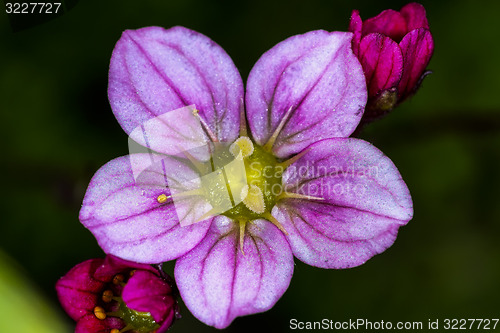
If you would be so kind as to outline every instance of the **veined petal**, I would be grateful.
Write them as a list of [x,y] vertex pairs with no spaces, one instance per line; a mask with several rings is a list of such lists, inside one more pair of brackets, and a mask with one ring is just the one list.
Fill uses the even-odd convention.
[[411,31],[420,28],[424,28],[429,29],[429,26],[424,6],[418,3],[410,3],[401,8],[400,12],[405,19],[407,23],[407,31]]
[[[175,303],[175,299],[171,296],[172,290],[168,284],[157,275],[146,271],[136,271],[123,288],[122,297],[127,307],[136,311],[143,312],[150,312],[154,320],[158,323],[163,323],[166,319],[170,319],[168,326],[172,323],[174,311],[171,309]],[[168,316],[172,318],[167,318]]]
[[[182,27],[176,27],[166,30],[159,27],[148,27],[136,30],[126,30],[117,43],[112,54],[110,65],[108,95],[112,109],[119,123],[128,134],[146,122],[167,112],[194,104],[199,111],[200,116],[206,121],[210,129],[220,141],[234,141],[238,136],[243,95],[243,85],[240,75],[230,58],[221,47],[204,35]],[[146,147],[145,140],[137,131],[134,140]],[[173,141],[172,146],[180,143]]]
[[286,115],[288,117],[273,146],[273,154],[282,158],[298,153],[310,144],[324,138],[347,137],[352,133],[360,121],[367,98],[365,78],[358,60],[352,52],[351,45],[352,33],[317,31],[313,31],[308,33],[291,37],[275,46],[261,57],[249,74],[246,97],[247,117],[252,136],[258,144],[263,145],[268,141]]
[[283,226],[289,234],[288,238],[295,256],[310,265],[326,268],[346,268],[360,265],[373,256],[385,250],[394,242],[399,227],[405,224],[412,218],[413,212],[412,201],[408,189],[396,167],[381,151],[365,141],[352,138],[323,140],[311,146],[306,154],[286,170],[283,176],[283,186],[286,191],[324,198],[322,201],[316,201],[297,199],[282,199],[273,210],[272,214]]
[[391,38],[396,41],[400,41],[403,37],[408,31],[406,21],[404,17],[400,12],[390,9],[385,10],[375,17],[369,18],[363,22],[363,35],[370,33],[377,32],[385,35]]
[[[80,213],[80,221],[93,233],[102,249],[107,253],[132,261],[143,263],[157,263],[171,260],[183,255],[197,245],[206,233],[212,220],[205,221],[184,227],[180,226],[176,210],[172,201],[161,202],[157,199],[161,196],[166,197],[170,194],[170,190],[166,185],[165,168],[162,163],[153,164],[142,172],[139,178],[135,179],[130,162],[130,155],[111,160],[96,173],[90,183],[85,196]],[[189,179],[190,168],[186,167],[176,171],[181,182]],[[142,161],[146,166],[150,161],[150,156],[146,154],[133,155],[136,163]]]
[[182,299],[195,317],[207,324],[220,329],[228,326],[235,317],[266,311],[274,305],[288,287],[293,271],[293,258],[289,245],[281,231],[269,222],[264,220],[257,220],[247,223],[247,229],[244,240],[244,255],[239,248],[239,228],[237,224],[225,217],[217,217],[206,237],[197,247],[177,261],[175,269],[175,276]]
[[361,42],[359,52],[359,58],[364,70],[367,82],[369,96],[374,96],[380,92],[397,86],[401,78],[403,66],[403,60],[401,51],[398,44],[390,38],[378,33],[371,33],[364,37]]
[[432,56],[434,48],[434,43],[430,31],[424,28],[419,28],[408,33],[399,44],[403,55],[404,64],[402,77],[398,89],[398,93],[401,100],[413,94],[415,88],[430,60]]
[[71,318],[76,321],[88,314],[92,312],[98,299],[101,295],[99,293],[104,285],[104,282],[94,279],[94,273],[97,267],[101,266],[104,261],[103,259],[90,259],[75,266],[64,276],[56,282],[56,289],[61,305]]

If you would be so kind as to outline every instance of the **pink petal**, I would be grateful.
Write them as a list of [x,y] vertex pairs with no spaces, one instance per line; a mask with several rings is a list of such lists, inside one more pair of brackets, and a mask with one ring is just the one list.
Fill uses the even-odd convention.
[[97,319],[94,314],[89,314],[78,321],[75,329],[75,333],[109,333],[113,327],[114,328],[120,329],[125,326],[121,320],[117,318],[111,317],[107,317],[106,319],[102,320]]
[[403,99],[413,94],[414,91],[432,56],[434,48],[434,44],[432,36],[429,30],[422,28],[410,31],[399,44],[403,55],[404,65],[402,77],[398,89],[400,99]]
[[295,256],[310,265],[326,268],[346,268],[360,265],[370,258],[391,246],[395,239],[399,227],[406,224],[413,216],[412,201],[408,189],[397,169],[389,158],[369,143],[358,139],[348,138],[324,140],[313,145],[305,155],[286,170],[282,180],[286,191],[324,198],[323,200],[284,199],[277,204],[272,213],[282,224],[289,234],[288,238]]
[[[85,196],[80,213],[80,221],[93,233],[102,249],[107,253],[132,261],[143,263],[157,263],[171,260],[183,255],[197,245],[206,233],[210,224],[209,220],[184,227],[179,226],[179,219],[173,204],[171,200],[160,204],[157,199],[161,195],[169,196],[170,192],[166,186],[164,164],[155,164],[146,169],[136,182],[128,155],[110,161],[96,173],[90,183]],[[146,164],[150,163],[150,156],[146,154],[134,156],[135,160]],[[178,177],[187,177],[190,169],[186,167],[178,171]]]
[[359,46],[361,41],[362,33],[362,20],[361,18],[358,10],[353,10],[352,12],[348,30],[353,33],[352,46],[354,54],[357,56],[359,55]]
[[359,62],[352,52],[351,47],[352,33],[313,31],[308,33],[291,37],[277,45],[263,55],[256,64],[249,75],[246,95],[247,117],[252,134],[257,143],[261,145],[265,144],[288,112],[289,116],[273,147],[273,154],[283,158],[299,152],[312,143],[324,138],[339,137],[347,137],[353,132],[360,120],[366,101],[366,92],[365,79]]
[[126,305],[131,309],[141,312],[149,312],[157,323],[161,324],[168,318],[173,319],[174,306],[175,302],[170,286],[163,280],[159,276],[147,271],[136,271],[123,288],[122,297]]
[[215,220],[213,225],[206,237],[195,249],[177,261],[175,269],[175,277],[182,297],[186,305],[195,317],[207,324],[220,329],[228,326],[235,317],[266,311],[274,305],[288,287],[293,271],[293,257],[289,246],[282,232],[269,222],[264,220],[255,220],[248,224],[244,242],[244,256],[239,250],[239,228],[237,223],[224,217],[220,217]]
[[403,65],[403,61],[401,51],[397,43],[388,37],[377,33],[371,33],[363,38],[360,45],[359,59],[362,65],[366,77],[368,88],[368,92],[370,97],[374,96],[380,92],[397,86],[401,78]]
[[[179,108],[194,104],[213,132],[222,141],[232,141],[237,138],[239,130],[239,119],[243,96],[243,86],[241,78],[231,59],[222,48],[204,35],[182,27],[176,27],[166,30],[159,27],[148,27],[136,30],[126,30],[115,46],[110,63],[108,95],[113,112],[120,124],[128,134],[148,120]],[[139,136],[132,139],[145,146],[144,138]],[[172,145],[179,143],[174,141]]]
[[101,265],[95,270],[94,277],[104,282],[111,282],[116,274],[127,272],[134,270],[143,270],[148,271],[155,274],[158,274],[157,270],[148,264],[142,264],[134,262],[121,259],[112,255],[107,255],[102,265]]
[[93,275],[96,269],[103,263],[103,259],[91,259],[74,266],[66,275],[59,279],[56,285],[56,289],[61,305],[71,318],[77,321],[84,316],[92,312],[98,300],[101,296],[100,292],[104,286],[104,282],[94,279]]
[[405,19],[407,23],[407,30],[410,31],[420,28],[424,28],[429,29],[429,26],[424,6],[418,3],[409,3],[402,8],[400,12]]
[[396,41],[399,42],[408,31],[407,24],[405,19],[403,15],[397,11],[389,9],[385,10],[375,17],[367,19],[363,23],[363,35],[366,35],[370,33],[380,33],[391,38]]

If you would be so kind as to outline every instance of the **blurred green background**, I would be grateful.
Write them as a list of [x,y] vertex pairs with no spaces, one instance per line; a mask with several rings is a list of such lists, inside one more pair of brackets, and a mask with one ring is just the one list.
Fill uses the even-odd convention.
[[[205,34],[221,45],[232,57],[244,80],[260,55],[278,42],[292,35],[316,29],[347,30],[351,9],[358,8],[364,20],[387,8],[400,9],[406,1],[261,0],[245,1],[171,0],[167,1],[80,1],[70,11],[51,21],[14,33],[4,12],[0,16],[0,94],[2,158],[0,249],[4,254],[0,263],[0,309],[16,307],[16,311],[0,311],[1,332],[43,332],[35,329],[21,329],[13,317],[30,318],[47,310],[45,325],[53,328],[52,332],[72,332],[75,326],[59,307],[54,290],[56,280],[79,262],[103,255],[92,235],[78,222],[78,212],[87,185],[94,172],[109,160],[127,153],[127,137],[113,117],[106,96],[108,67],[111,52],[122,31],[153,25],[164,26],[183,25]],[[322,270],[296,262],[295,272],[289,289],[273,309],[265,313],[236,319],[226,332],[251,332],[255,330],[272,329],[277,332],[289,331],[289,319],[311,321],[326,318],[339,321],[361,318],[377,321],[424,321],[441,318],[498,318],[500,314],[500,63],[500,19],[500,1],[455,0],[451,1],[424,1],[436,46],[430,66],[434,73],[426,78],[420,92],[385,119],[367,127],[360,137],[371,141],[395,162],[409,187],[414,200],[415,218],[401,230],[394,245],[362,266],[346,270]],[[172,332],[210,332],[217,331],[199,322],[182,306],[183,319],[172,328]],[[20,302],[10,301],[5,292]]]

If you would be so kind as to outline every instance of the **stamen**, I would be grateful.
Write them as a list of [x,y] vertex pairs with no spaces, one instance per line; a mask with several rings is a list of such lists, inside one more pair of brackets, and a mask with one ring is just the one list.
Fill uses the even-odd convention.
[[198,118],[204,129],[211,140],[213,142],[219,142],[219,141],[215,135],[213,133],[208,126],[208,125],[199,115],[199,110],[195,109],[193,111],[193,115]]
[[206,219],[211,216],[216,215],[218,214],[219,210],[219,208],[217,207],[213,207],[212,209],[207,212],[197,219],[197,221],[193,223],[197,223],[202,221]]
[[243,136],[239,138],[232,144],[231,145],[229,149],[232,155],[235,157],[239,156],[240,152],[243,158],[250,156],[254,151],[254,146],[252,142],[249,137]]
[[324,198],[311,196],[297,193],[284,191],[275,199],[278,200],[288,198],[296,199],[315,200],[325,200]]
[[288,235],[287,231],[285,229],[281,224],[281,223],[274,218],[269,212],[266,212],[263,216],[272,223],[280,230],[286,235]]
[[108,303],[112,301],[114,296],[112,291],[110,290],[106,290],[103,292],[102,299],[105,303]]
[[277,165],[282,167],[284,171],[288,166],[289,166],[298,160],[307,153],[310,149],[309,147],[298,154],[294,156],[289,159],[277,164]]
[[111,329],[110,333],[120,333],[120,331],[118,329],[114,328],[112,329]]
[[113,277],[113,284],[118,285],[119,285],[123,284],[124,278],[125,277],[121,274],[118,274]]
[[243,199],[243,202],[247,208],[254,212],[258,214],[260,214],[264,213],[265,209],[265,203],[263,193],[261,189],[255,185],[251,185],[248,191],[248,192],[247,196]]
[[193,155],[186,151],[183,151],[183,153],[190,161],[198,171],[199,172],[203,174],[207,173],[206,172],[206,166],[196,159]]
[[205,195],[203,188],[195,188],[195,189],[177,193],[175,193],[172,195],[167,197],[167,198],[171,198],[173,197],[178,198],[182,197],[195,196],[201,196]]
[[162,194],[157,197],[157,202],[161,204],[166,202],[168,199],[170,197],[164,194]]
[[278,126],[270,138],[267,142],[263,147],[264,151],[271,152],[272,148],[276,140],[284,126],[290,115],[293,108],[293,106],[292,105],[281,120]]
[[135,274],[136,270],[135,269],[131,271],[130,270],[129,276],[131,277]]
[[106,317],[106,313],[104,309],[102,307],[96,306],[93,311],[96,318],[100,320],[104,320]]
[[245,255],[243,248],[244,246],[244,239],[245,233],[246,221],[242,220],[239,220],[240,234],[240,240],[239,238],[240,244],[240,249],[242,254]]

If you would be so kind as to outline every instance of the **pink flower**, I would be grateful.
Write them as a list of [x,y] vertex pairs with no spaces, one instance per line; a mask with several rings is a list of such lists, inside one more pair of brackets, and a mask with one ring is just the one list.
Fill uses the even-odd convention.
[[117,333],[124,328],[131,332],[150,332],[161,333],[166,331],[172,324],[178,312],[177,303],[173,295],[170,277],[161,278],[158,270],[149,265],[133,263],[109,255],[104,259],[90,259],[75,266],[57,282],[56,289],[62,306],[69,316],[77,322],[75,333]]
[[364,116],[362,122],[369,122],[384,115],[397,105],[416,92],[424,77],[428,74],[425,70],[432,56],[434,48],[434,43],[430,32],[425,10],[423,6],[417,3],[411,3],[404,6],[400,12],[389,9],[385,10],[375,17],[368,19],[363,22],[357,10],[352,12],[349,30],[355,34],[352,43],[353,51],[358,57],[365,73],[369,97]]
[[[115,47],[110,64],[108,95],[113,112],[123,129],[138,143],[166,156],[178,147],[188,148],[197,135],[186,121],[178,117],[166,121],[162,116],[194,103],[208,141],[221,144],[222,154],[234,154],[235,159],[245,164],[246,182],[239,184],[235,174],[224,166],[224,178],[220,167],[214,172],[220,179],[181,197],[200,201],[185,211],[186,215],[195,213],[209,204],[215,207],[230,186],[233,200],[238,195],[242,201],[215,216],[206,216],[197,223],[182,227],[172,192],[181,184],[213,166],[215,158],[196,160],[193,155],[165,158],[152,165],[153,157],[149,154],[138,154],[121,157],[109,162],[96,173],[90,183],[80,213],[80,220],[94,235],[105,252],[130,260],[145,263],[156,263],[176,259],[175,276],[183,300],[193,314],[206,324],[220,328],[227,327],[236,317],[269,310],[289,287],[294,267],[294,256],[308,264],[324,268],[345,268],[357,266],[391,246],[399,228],[411,219],[413,212],[410,194],[396,167],[383,153],[365,141],[349,137],[360,121],[367,98],[365,79],[360,63],[351,50],[352,33],[317,31],[291,37],[273,47],[260,58],[248,76],[245,93],[240,75],[232,61],[221,47],[205,36],[182,27],[167,29],[148,27],[142,29],[125,31]],[[146,165],[139,178],[133,173],[136,164]],[[235,185],[243,185],[235,192]]]

